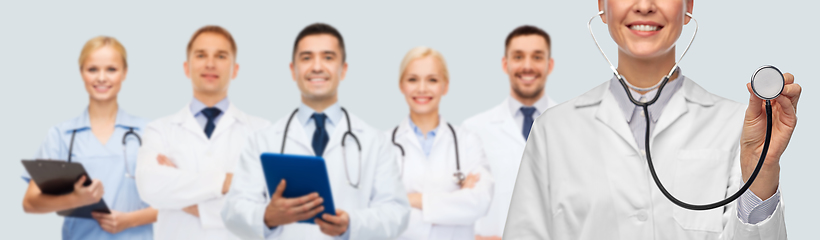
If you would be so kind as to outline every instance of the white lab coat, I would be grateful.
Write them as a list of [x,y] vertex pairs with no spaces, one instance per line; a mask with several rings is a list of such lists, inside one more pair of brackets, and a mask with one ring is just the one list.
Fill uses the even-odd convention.
[[[488,168],[487,162],[483,147],[478,137],[467,130],[454,126],[459,146],[460,167],[462,172],[465,176],[471,174],[480,174],[480,179],[472,189],[461,190],[453,175],[457,170],[453,135],[445,120],[441,118],[429,156],[426,156],[407,118],[400,123],[394,141],[403,147],[405,153],[404,164],[397,146],[396,156],[399,166],[403,168],[402,177],[403,186],[407,193],[422,193],[422,210],[411,208],[409,226],[399,239],[474,239],[474,224],[478,218],[483,217],[489,208],[491,200],[494,180]],[[388,137],[392,139],[393,129],[386,133]]]
[[[400,182],[398,166],[394,158],[394,147],[386,137],[375,129],[367,125],[354,115],[350,114],[353,132],[361,143],[361,175],[359,171],[358,152],[355,142],[349,135],[346,140],[347,163],[351,182],[356,183],[361,176],[358,190],[349,184],[345,172],[345,163],[342,157],[343,151],[340,143],[344,133],[348,131],[347,120],[343,117],[331,134],[323,155],[327,167],[335,209],[345,210],[351,219],[348,228],[349,239],[390,239],[395,238],[406,229],[409,216],[410,208],[405,192]],[[246,239],[335,239],[322,233],[316,224],[294,223],[276,227],[269,232],[264,223],[264,212],[270,200],[270,195],[261,166],[260,157],[261,153],[280,153],[287,116],[270,127],[261,131],[250,138],[237,167],[222,215],[227,227],[235,234]],[[307,134],[299,120],[295,119],[290,123],[285,152],[286,154],[315,155],[311,143],[311,135]]]
[[[607,82],[568,102],[547,110],[534,124],[523,156],[504,235],[506,239],[786,239],[782,198],[771,217],[754,225],[742,223],[737,216],[736,201],[724,207],[705,211],[693,211],[678,207],[664,197],[652,179],[643,153],[639,149],[621,110],[611,92]],[[667,189],[680,200],[695,204],[705,204],[721,200],[736,192],[742,182],[739,160],[739,143],[746,106],[709,93],[686,77],[682,88],[674,93],[659,119],[650,139],[652,157],[658,176]]]
[[[490,209],[487,214],[476,222],[475,229],[476,235],[489,236],[502,236],[516,178],[518,172],[520,161],[526,142],[523,137],[521,129],[513,118],[511,114],[509,101],[514,101],[508,96],[502,103],[463,122],[462,127],[472,132],[479,137],[485,148],[484,148],[495,183],[494,192]],[[555,101],[544,95],[548,103],[547,108],[556,105]]]
[[[154,121],[148,124],[142,138],[143,144],[139,151],[136,172],[136,182],[139,193],[143,200],[158,210],[157,221],[154,225],[154,239],[237,239],[224,226],[220,213],[225,200],[221,192],[226,173],[232,172],[247,138],[254,132],[270,125],[268,121],[245,114],[231,104],[218,122],[210,140],[204,133],[204,129],[196,120],[187,104],[180,112]],[[158,165],[157,158],[158,154],[164,154],[176,165],[177,169]],[[199,218],[182,211],[183,207],[198,205]]]

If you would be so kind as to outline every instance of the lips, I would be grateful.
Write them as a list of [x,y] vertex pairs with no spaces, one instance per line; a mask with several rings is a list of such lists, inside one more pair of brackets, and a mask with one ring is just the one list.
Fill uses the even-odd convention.
[[541,76],[538,74],[516,74],[516,76],[521,82],[529,84],[535,82],[536,79]]
[[201,77],[207,80],[214,80],[218,79],[219,76],[216,74],[201,74]]
[[111,86],[95,85],[93,87],[96,92],[102,93],[106,92],[111,89]]
[[425,104],[430,102],[431,100],[432,102],[433,97],[412,97],[413,101],[419,104]]
[[654,35],[663,29],[664,25],[655,22],[649,21],[637,21],[626,24],[626,27],[629,28],[632,33],[641,36],[650,36]]

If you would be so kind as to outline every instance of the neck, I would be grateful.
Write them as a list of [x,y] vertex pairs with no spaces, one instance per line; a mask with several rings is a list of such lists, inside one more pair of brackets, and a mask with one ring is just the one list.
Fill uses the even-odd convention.
[[536,95],[531,97],[523,96],[516,91],[514,90],[516,89],[511,88],[510,91],[511,91],[511,95],[513,98],[521,103],[526,106],[532,106],[539,100],[544,96],[545,92],[543,88]]
[[[652,87],[663,79],[675,65],[675,50],[674,47],[669,52],[655,58],[649,59],[641,59],[633,57],[619,50],[618,66],[617,71],[625,77],[626,81],[635,86],[641,88],[645,88]],[[677,78],[678,72],[676,72],[668,79],[671,81]],[[649,91],[638,91],[639,93],[644,94]]]
[[322,113],[323,112],[329,107],[336,103],[338,99],[336,95],[331,96],[333,97],[328,97],[319,99],[315,99],[306,97],[303,94],[302,98],[302,102],[309,107],[318,113]]
[[88,110],[89,116],[89,120],[95,122],[108,122],[112,123],[116,121],[116,117],[118,109],[118,104],[116,99],[117,98],[105,101],[90,100]]
[[440,119],[437,110],[422,114],[420,113],[416,113],[411,111],[410,117],[413,122],[425,135],[429,132],[436,128],[439,124]]
[[206,93],[204,92],[194,91],[194,98],[206,105],[208,107],[212,107],[227,97],[227,91],[215,93]]
[[544,93],[543,89],[537,96],[528,98],[528,97],[521,96],[518,94],[512,89],[511,90],[511,97],[516,100],[523,104],[525,106],[532,106],[539,100],[543,97]]

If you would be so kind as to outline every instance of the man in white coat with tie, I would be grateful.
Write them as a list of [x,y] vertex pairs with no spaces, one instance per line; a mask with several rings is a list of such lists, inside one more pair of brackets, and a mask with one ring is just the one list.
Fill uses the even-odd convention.
[[228,31],[218,26],[204,26],[192,36],[187,49],[188,57],[184,65],[186,76],[192,80],[194,98],[177,113],[149,123],[143,136],[143,144],[139,151],[136,172],[136,180],[138,191],[145,202],[158,209],[157,221],[154,226],[154,239],[237,239],[225,228],[220,214],[232,177],[232,172],[247,137],[256,131],[270,125],[268,121],[245,114],[228,101],[227,95],[229,83],[236,77],[239,66],[236,62],[236,44]]
[[462,126],[477,134],[483,143],[492,173],[495,179],[495,189],[491,206],[486,216],[478,220],[475,226],[476,239],[501,239],[510,202],[521,158],[530,129],[535,118],[547,109],[557,104],[547,96],[544,90],[548,75],[552,72],[554,61],[551,57],[551,44],[549,35],[541,29],[533,26],[525,25],[513,30],[506,39],[505,46],[505,54],[502,59],[502,66],[505,73],[509,76],[510,86],[510,97],[506,98],[501,104],[464,121]]
[[[295,41],[292,62],[290,66],[293,79],[301,92],[302,103],[293,113],[251,137],[241,155],[232,187],[222,214],[228,228],[244,239],[394,239],[407,228],[410,206],[401,183],[393,145],[380,131],[371,127],[339,105],[337,89],[339,84],[344,78],[347,68],[343,38],[335,28],[327,24],[317,23],[308,26],[301,31]],[[322,206],[323,199],[314,193],[294,198],[283,198],[282,193],[289,183],[281,180],[273,193],[269,193],[259,156],[266,152],[318,156],[323,157],[326,165],[336,214],[323,214],[311,224],[298,222],[312,217],[324,210]]]

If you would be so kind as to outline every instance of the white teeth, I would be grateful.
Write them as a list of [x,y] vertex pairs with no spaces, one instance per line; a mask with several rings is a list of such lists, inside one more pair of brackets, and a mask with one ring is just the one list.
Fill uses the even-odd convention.
[[521,79],[526,81],[530,81],[535,79],[535,77],[533,76],[522,76]]
[[659,27],[658,26],[648,25],[632,25],[630,28],[630,29],[640,31],[657,31]]
[[321,78],[312,78],[308,80],[312,82],[317,81],[325,81],[325,79]]

